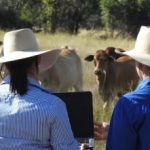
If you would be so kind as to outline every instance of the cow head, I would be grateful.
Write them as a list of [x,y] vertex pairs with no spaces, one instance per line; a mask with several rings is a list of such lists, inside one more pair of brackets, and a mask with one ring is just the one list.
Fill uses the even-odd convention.
[[107,51],[101,50],[97,50],[95,54],[96,55],[89,55],[86,57],[85,58],[86,61],[94,61],[95,69],[94,67],[94,72],[97,78],[99,85],[101,88],[101,90],[104,85],[106,80],[106,78],[107,74],[110,69],[109,70],[110,66],[110,63],[115,60],[105,52]]

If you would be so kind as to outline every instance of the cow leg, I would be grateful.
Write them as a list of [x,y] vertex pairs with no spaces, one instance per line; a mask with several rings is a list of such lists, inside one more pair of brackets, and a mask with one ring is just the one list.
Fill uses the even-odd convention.
[[57,91],[62,92],[68,92],[69,89],[68,86],[66,86],[62,85],[64,86],[59,86],[59,90]]
[[[103,110],[107,112],[111,109],[112,109],[112,103],[115,98],[115,97],[114,93],[110,92],[106,94],[106,96],[104,96],[104,99]],[[107,96],[108,94],[110,96]]]
[[104,102],[103,107],[103,109],[106,109],[108,107],[109,103],[110,102]]
[[75,84],[74,88],[76,92],[83,91],[82,84],[80,83],[76,85]]

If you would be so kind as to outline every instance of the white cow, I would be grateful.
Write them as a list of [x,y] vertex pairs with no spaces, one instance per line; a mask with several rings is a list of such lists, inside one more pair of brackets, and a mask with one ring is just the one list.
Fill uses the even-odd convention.
[[40,80],[43,86],[52,90],[55,92],[66,92],[70,90],[72,90],[73,87],[75,91],[82,91],[82,81],[83,83],[82,74],[82,67],[81,60],[79,56],[74,49],[68,48],[68,46],[59,50],[61,51],[57,60],[53,67],[46,71],[40,74]]

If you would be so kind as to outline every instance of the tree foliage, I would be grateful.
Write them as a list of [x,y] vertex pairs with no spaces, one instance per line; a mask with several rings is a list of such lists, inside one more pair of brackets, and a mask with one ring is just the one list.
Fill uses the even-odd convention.
[[100,0],[100,6],[102,10],[101,16],[102,14],[102,19],[103,23],[107,30],[108,29],[117,29],[129,32],[133,35],[136,35],[141,25],[150,25],[150,1],[148,0]]
[[80,28],[92,29],[94,28],[105,27],[106,30],[112,31],[117,29],[118,30],[130,32],[133,36],[136,33],[141,25],[150,25],[150,0],[81,0],[23,0],[0,0],[0,27],[4,29],[11,28],[15,28],[28,27],[33,28],[37,30],[38,29],[50,32],[55,32],[58,30],[68,31],[68,32],[73,34],[77,34]]
[[[95,0],[60,0],[55,0],[54,6],[54,10],[52,16],[52,29],[55,30],[57,29],[55,28],[60,28],[69,31],[70,33],[74,33],[77,34],[78,32],[79,27],[83,26],[86,27],[89,25],[90,26],[88,23],[88,20],[90,16],[95,14],[97,13],[99,9],[98,2]],[[98,18],[95,22],[95,23],[100,21],[100,18]]]

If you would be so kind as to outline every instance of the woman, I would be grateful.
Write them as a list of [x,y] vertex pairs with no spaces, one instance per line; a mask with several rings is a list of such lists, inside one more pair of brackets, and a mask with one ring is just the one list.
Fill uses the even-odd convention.
[[41,51],[39,47],[35,37],[33,33],[30,29],[21,29],[9,32],[4,35],[3,46],[3,52],[4,56],[0,57],[0,62],[7,73],[7,75],[2,82],[0,86],[0,149],[19,150],[25,149],[44,150],[52,149],[57,150],[75,150],[79,149],[79,145],[76,141],[73,136],[68,117],[65,105],[59,98],[55,96],[50,94],[50,92],[41,87],[38,81],[38,73],[45,70],[49,68],[54,64],[57,59],[59,51],[57,50],[53,50]]

